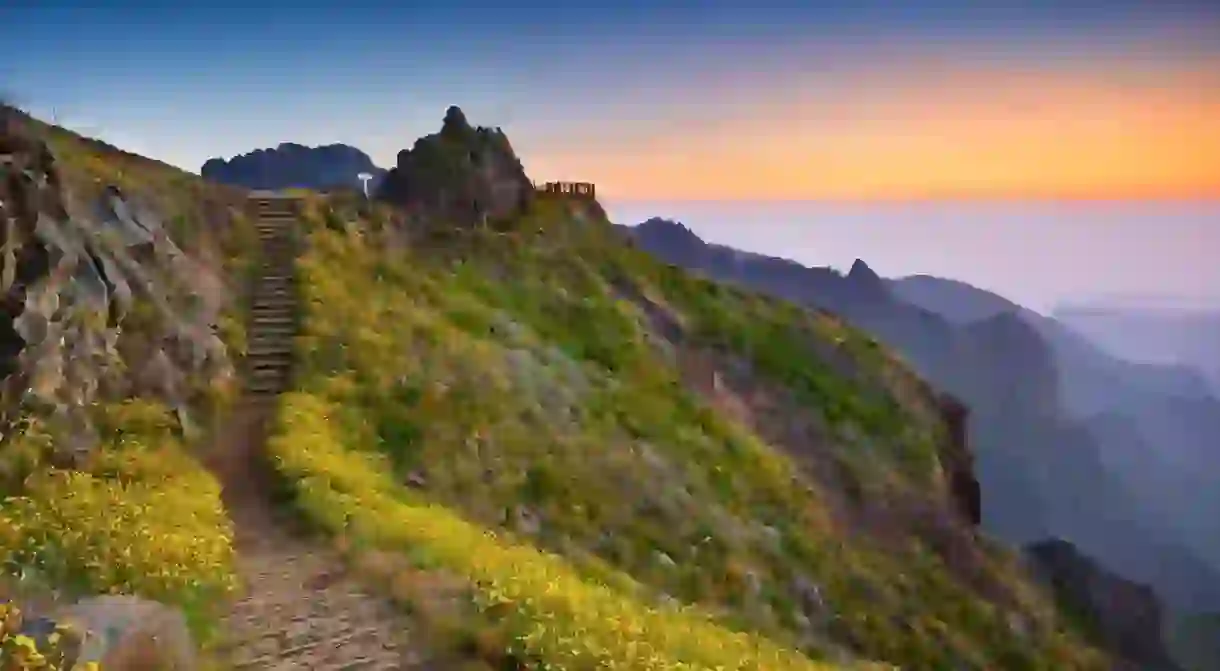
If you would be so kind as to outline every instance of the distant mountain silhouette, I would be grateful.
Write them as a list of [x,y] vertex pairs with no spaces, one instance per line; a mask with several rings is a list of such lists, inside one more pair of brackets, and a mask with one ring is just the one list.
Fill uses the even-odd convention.
[[1076,416],[1086,416],[1143,403],[1147,394],[1189,398],[1206,397],[1212,392],[1202,374],[1183,365],[1138,363],[1117,357],[1101,349],[1091,340],[1060,320],[1048,317],[1018,305],[1000,296],[959,281],[923,275],[916,275],[889,281],[888,285],[895,294],[905,301],[936,313],[955,323],[964,324],[1004,312],[1015,313],[1037,330],[1056,354],[1064,403]]
[[1111,354],[1136,361],[1172,363],[1193,368],[1209,380],[1215,393],[1220,396],[1220,308],[1179,307],[1155,305],[1143,307],[1085,303],[1055,309],[1055,318],[1069,325]]
[[[1118,473],[1103,432],[1089,425],[1095,415],[1107,410],[1121,411],[1172,388],[1193,395],[1201,389],[1197,376],[1155,368],[1146,376],[1144,367],[1128,365],[1102,353],[1065,328],[1006,299],[959,282],[924,277],[913,282],[883,280],[858,259],[848,274],[707,243],[680,223],[654,218],[634,227],[620,227],[640,247],[673,264],[836,313],[896,349],[931,382],[966,402],[971,408],[971,434],[982,491],[984,528],[1018,545],[1052,537],[1067,538],[1127,578],[1150,585],[1176,606],[1191,609],[1220,606],[1220,570],[1200,557],[1199,543],[1185,544],[1180,529],[1147,504],[1146,490],[1132,486],[1132,473]],[[1064,353],[1073,351],[1082,362],[1083,382],[1060,366]],[[1154,450],[1146,445],[1132,448],[1148,454]]]
[[[1102,448],[1103,463],[1156,520],[1182,536],[1184,542],[1214,566],[1220,566],[1220,467],[1220,400],[1216,399],[1203,376],[1186,365],[1135,363],[1112,356],[1060,321],[1026,309],[996,295],[957,281],[922,276],[891,281],[890,287],[906,300],[950,316],[967,319],[972,315],[962,306],[973,306],[975,316],[998,310],[1011,310],[1040,334],[1054,353],[1064,409],[1084,426]],[[1208,321],[1200,318],[1193,323],[1202,331]],[[1194,334],[1183,334],[1177,338],[1188,343]]]
[[302,188],[319,190],[348,189],[362,189],[363,185],[357,176],[360,172],[374,175],[369,184],[370,193],[378,186],[388,171],[376,166],[368,155],[357,148],[342,144],[335,144],[313,147],[292,143],[282,143],[276,148],[260,149],[228,159],[214,158],[204,163],[201,169],[201,176],[210,181],[253,189],[277,190],[291,188]]

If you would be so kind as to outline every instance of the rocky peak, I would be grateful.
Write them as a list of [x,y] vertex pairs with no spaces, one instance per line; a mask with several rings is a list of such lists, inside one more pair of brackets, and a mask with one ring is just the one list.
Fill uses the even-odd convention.
[[653,217],[639,224],[635,229],[634,234],[645,239],[651,243],[659,244],[664,248],[691,248],[704,246],[704,241],[688,227],[681,223],[668,219],[657,217]]
[[395,168],[391,170],[377,191],[377,198],[429,217],[464,226],[485,224],[489,219],[508,217],[528,207],[534,196],[534,187],[504,133],[496,129],[471,127],[462,110],[451,106],[446,112],[440,132],[417,139],[412,148],[399,151]]
[[846,277],[847,281],[857,291],[879,296],[889,295],[882,278],[861,259],[857,258],[853,263]]
[[450,106],[446,111],[442,124],[441,135],[458,139],[463,139],[468,137],[474,130],[470,125],[463,111],[457,106]]

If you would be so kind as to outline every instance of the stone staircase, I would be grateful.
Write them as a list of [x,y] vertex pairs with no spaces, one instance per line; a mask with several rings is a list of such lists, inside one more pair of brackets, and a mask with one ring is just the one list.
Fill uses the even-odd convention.
[[245,593],[230,609],[223,621],[225,636],[219,652],[234,670],[254,670],[381,671],[434,668],[414,652],[408,638],[409,624],[387,599],[368,594],[346,574],[342,558],[323,543],[292,536],[285,521],[277,521],[267,497],[267,480],[258,473],[269,421],[277,395],[287,390],[291,381],[292,346],[299,316],[293,275],[296,252],[296,201],[290,198],[252,197],[257,217],[256,225],[263,247],[261,274],[254,287],[249,328],[245,394],[218,447],[224,458],[213,466],[225,487],[225,502],[236,527],[239,573]]
[[247,395],[252,396],[276,395],[287,389],[292,359],[292,344],[297,325],[294,261],[296,256],[296,213],[294,200],[285,198],[261,198],[254,201],[257,217],[256,226],[263,250],[261,272],[253,292],[249,331],[247,363]]

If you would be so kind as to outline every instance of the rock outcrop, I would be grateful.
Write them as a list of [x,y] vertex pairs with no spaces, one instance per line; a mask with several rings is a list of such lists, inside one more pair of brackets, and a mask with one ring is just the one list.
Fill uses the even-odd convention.
[[460,225],[475,225],[513,215],[528,207],[535,194],[533,183],[527,176],[506,135],[499,129],[472,127],[458,107],[449,107],[440,132],[418,139],[412,147],[399,152],[396,165],[385,178],[377,192],[377,198],[427,216]]
[[979,526],[982,521],[982,493],[975,471],[974,456],[968,444],[968,408],[958,400],[946,394],[941,394],[938,398],[942,416],[948,434],[939,451],[941,462],[949,479],[950,497],[957,512],[973,526]]
[[196,290],[218,284],[206,269],[180,251],[152,213],[109,186],[92,211],[73,201],[62,183],[53,153],[29,128],[28,120],[16,111],[0,108],[0,265],[2,272],[0,311],[0,430],[7,439],[27,416],[37,416],[56,434],[56,457],[68,463],[90,451],[96,440],[89,409],[98,402],[149,393],[176,410],[185,429],[190,425],[188,409],[200,390],[232,377],[232,367],[216,329],[223,297]]
[[1150,587],[1122,579],[1083,554],[1072,544],[1063,540],[1055,539],[1028,545],[1025,550],[1037,573],[1050,584],[1057,596],[1068,610],[1076,614],[1098,639],[1100,644],[1112,651],[1120,659],[1130,664],[1128,668],[1146,671],[1176,671],[1180,668],[1170,657],[1163,638],[1164,616],[1161,604]]
[[334,144],[312,147],[291,143],[282,143],[277,147],[257,150],[228,159],[214,158],[204,163],[201,169],[201,176],[210,181],[253,189],[276,190],[298,188],[326,191],[338,189],[364,189],[358,174],[366,173],[372,176],[368,186],[371,193],[379,186],[387,171],[375,165],[369,156],[357,148],[342,144]]

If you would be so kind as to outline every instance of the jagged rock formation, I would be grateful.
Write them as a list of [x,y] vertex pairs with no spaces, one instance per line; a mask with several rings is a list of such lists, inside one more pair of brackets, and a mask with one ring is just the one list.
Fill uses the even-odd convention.
[[191,424],[187,410],[199,389],[233,375],[224,345],[214,332],[224,297],[195,291],[217,283],[206,269],[182,253],[149,210],[127,200],[118,188],[108,187],[92,212],[72,200],[61,181],[54,157],[46,144],[33,136],[19,112],[0,109],[0,219],[2,238],[3,303],[0,315],[0,371],[5,375],[0,403],[5,438],[15,430],[19,417],[32,413],[44,419],[57,434],[57,457],[69,461],[90,451],[95,439],[88,410],[99,400],[151,393],[177,411],[185,429]]
[[378,190],[377,198],[432,217],[461,225],[473,225],[509,216],[524,209],[532,200],[535,190],[506,136],[500,129],[471,127],[460,108],[450,107],[446,113],[441,132],[418,139],[412,148],[399,152],[396,165],[388,174]]
[[1066,607],[1082,619],[1104,646],[1114,651],[1119,658],[1129,663],[1131,668],[1146,671],[1174,671],[1180,668],[1171,659],[1163,639],[1164,613],[1159,601],[1149,586],[1128,581],[1110,572],[1082,553],[1072,543],[1056,539],[1032,544],[1025,551],[1039,574],[1049,582]]
[[375,165],[369,156],[357,148],[342,144],[334,144],[310,147],[294,143],[282,143],[277,147],[257,150],[228,159],[214,158],[204,163],[201,169],[202,178],[216,182],[253,189],[275,190],[299,188],[327,191],[341,188],[360,190],[364,187],[357,175],[365,172],[373,176],[368,185],[371,193],[379,186],[388,171]]

